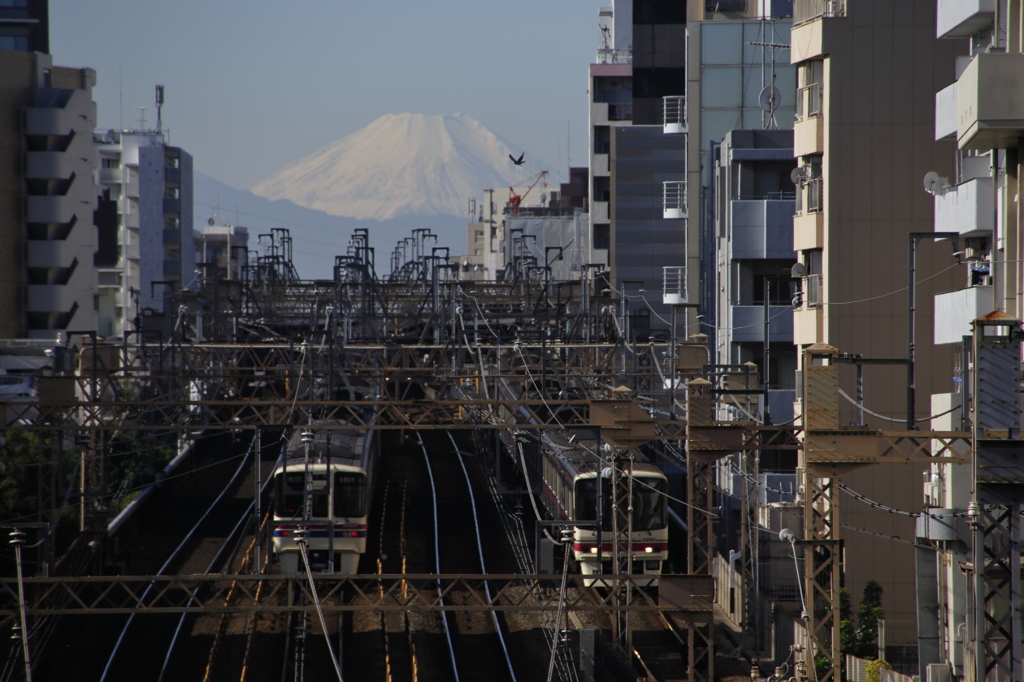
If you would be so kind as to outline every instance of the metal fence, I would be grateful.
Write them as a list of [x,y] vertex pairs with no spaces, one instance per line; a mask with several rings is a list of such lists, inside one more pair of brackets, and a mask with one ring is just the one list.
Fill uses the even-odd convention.
[[632,102],[626,103],[608,103],[608,117],[609,121],[632,121]]

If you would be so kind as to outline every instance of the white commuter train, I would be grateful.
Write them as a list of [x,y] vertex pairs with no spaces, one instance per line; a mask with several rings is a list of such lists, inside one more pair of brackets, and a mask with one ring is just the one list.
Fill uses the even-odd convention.
[[[613,555],[612,485],[609,467],[603,467],[601,484],[602,506],[600,553],[596,526],[599,473],[595,454],[596,441],[577,440],[570,444],[562,432],[540,432],[539,439],[529,438],[517,444],[519,467],[525,469],[532,488],[539,491],[546,517],[572,524],[573,520],[592,522],[582,526],[573,526],[573,545],[574,557],[584,575],[613,573],[612,561]],[[633,575],[653,575],[648,584],[656,584],[664,562],[668,557],[668,527],[667,478],[658,467],[643,460],[641,455],[632,465],[632,532],[630,540],[633,562]]]
[[[309,560],[312,570],[327,570],[332,564],[335,572],[352,575],[358,571],[359,558],[365,550],[375,471],[379,453],[378,439],[374,430],[319,429],[314,425],[296,430],[291,436],[283,459],[274,473],[274,493],[272,535],[272,548],[280,563],[280,571],[287,574],[305,572],[295,531],[305,530]],[[307,457],[303,433],[312,433]]]

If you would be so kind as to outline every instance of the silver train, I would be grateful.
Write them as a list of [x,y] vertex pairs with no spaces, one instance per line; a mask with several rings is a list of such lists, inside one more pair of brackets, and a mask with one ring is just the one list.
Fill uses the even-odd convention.
[[[583,574],[588,575],[613,572],[612,561],[613,556],[612,483],[608,466],[599,472],[594,452],[597,446],[595,441],[577,441],[570,443],[561,432],[543,432],[538,436],[516,444],[519,468],[524,469],[532,488],[538,492],[547,517],[570,524],[574,521],[587,521],[592,523],[573,527],[573,546],[574,558]],[[659,468],[639,458],[632,465],[632,505],[630,547],[633,561],[632,574],[653,576],[646,584],[656,584],[663,563],[668,557],[668,527],[667,478]],[[600,551],[596,524],[599,475],[601,477],[602,509]]]
[[[295,532],[305,530],[311,569],[322,571],[330,569],[343,574],[356,574],[360,557],[365,551],[372,490],[379,453],[378,439],[374,430],[317,429],[316,425],[296,430],[291,436],[283,459],[274,473],[274,496],[272,530],[272,548],[280,564],[280,571],[287,574],[305,572]],[[312,439],[308,444],[308,459],[303,435],[312,432]]]

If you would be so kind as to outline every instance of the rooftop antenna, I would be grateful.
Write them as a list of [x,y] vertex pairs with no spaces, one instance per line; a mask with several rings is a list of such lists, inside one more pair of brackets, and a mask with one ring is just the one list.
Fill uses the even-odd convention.
[[146,127],[145,111],[149,107],[143,106],[137,106],[134,108],[141,110],[140,117],[140,131],[145,133]]
[[123,98],[122,75],[121,69],[119,66],[119,122],[120,120],[119,129],[119,133],[124,132],[123,117]]
[[164,85],[155,85],[155,99],[157,111],[157,131],[158,133],[162,131],[162,106],[164,103]]

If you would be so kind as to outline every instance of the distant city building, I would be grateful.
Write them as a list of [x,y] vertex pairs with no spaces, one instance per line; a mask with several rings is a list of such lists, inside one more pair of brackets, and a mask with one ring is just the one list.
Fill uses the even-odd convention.
[[133,323],[138,315],[163,314],[165,298],[175,295],[182,289],[198,287],[199,277],[196,268],[196,250],[193,233],[193,157],[180,148],[168,145],[162,131],[111,131],[95,134],[100,160],[98,178],[102,191],[97,220],[100,246],[96,254],[100,290],[98,302],[100,336],[120,337],[136,328]]
[[96,106],[91,97],[97,78],[94,70],[54,67],[47,53],[0,50],[0,71],[4,96],[0,96],[0,338],[31,338],[52,339],[69,330],[80,332],[96,330],[96,273],[92,263],[97,241],[93,218],[98,193],[92,173],[96,163],[96,147],[91,137],[96,121]]
[[12,51],[49,53],[48,0],[0,0],[0,51]]
[[[460,277],[464,279],[485,280],[497,280],[505,265],[508,246],[505,242],[507,220],[513,216],[572,216],[577,213],[586,213],[588,206],[588,169],[581,167],[569,168],[569,182],[561,183],[558,190],[550,189],[543,178],[528,194],[527,187],[492,189],[485,189],[482,201],[470,200],[470,221],[467,227],[466,255],[457,258],[460,268]],[[514,192],[521,193],[522,199],[513,207],[512,196]],[[581,241],[588,239],[589,229],[580,237]],[[606,255],[601,253],[602,263]]]
[[196,255],[196,263],[206,281],[221,279],[228,280],[241,280],[244,275],[243,269],[247,264],[249,239],[248,228],[230,225],[208,224],[201,233],[195,233]]

